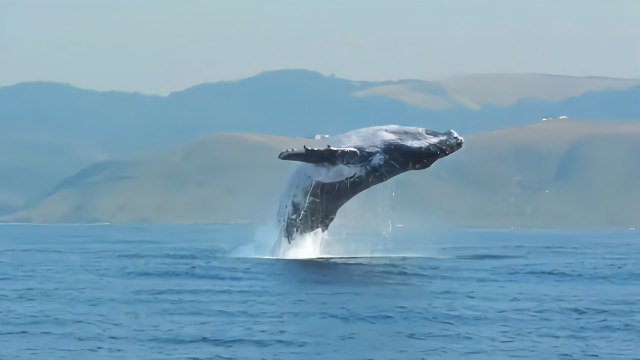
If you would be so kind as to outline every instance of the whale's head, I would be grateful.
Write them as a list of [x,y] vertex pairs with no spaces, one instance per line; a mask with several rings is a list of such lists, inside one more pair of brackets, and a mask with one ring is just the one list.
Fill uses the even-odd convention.
[[450,154],[462,148],[464,141],[463,137],[459,136],[454,130],[449,130],[444,133],[444,137],[442,146],[447,147]]
[[384,147],[384,151],[394,163],[398,164],[400,168],[407,168],[410,170],[420,170],[428,168],[437,160],[447,156],[462,148],[464,139],[452,130],[442,133],[434,131],[414,128],[416,131],[411,132],[403,130],[405,134],[394,132],[397,138],[391,141]]

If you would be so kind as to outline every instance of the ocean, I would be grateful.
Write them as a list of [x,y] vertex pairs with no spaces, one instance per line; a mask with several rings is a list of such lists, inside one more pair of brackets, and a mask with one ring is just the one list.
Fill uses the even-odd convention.
[[521,358],[536,359],[640,359],[640,231],[632,229],[535,230],[527,229],[441,229],[397,227],[387,234],[339,232],[330,240],[333,253],[318,259],[280,259],[260,256],[254,248],[267,231],[250,225],[30,225],[0,225],[0,359],[493,359]]

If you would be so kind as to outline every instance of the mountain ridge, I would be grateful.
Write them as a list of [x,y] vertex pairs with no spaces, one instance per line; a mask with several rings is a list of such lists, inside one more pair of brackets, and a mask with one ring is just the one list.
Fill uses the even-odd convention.
[[[640,120],[640,86],[619,90],[588,91],[578,96],[554,102],[533,98],[519,98],[514,104],[507,106],[478,102],[479,109],[467,107],[448,93],[441,83],[410,80],[379,82],[354,81],[327,76],[309,70],[286,70],[264,73],[242,80],[202,84],[164,96],[113,91],[103,92],[76,88],[67,84],[39,82],[18,84],[0,88],[0,175],[0,214],[6,214],[31,205],[49,191],[56,183],[93,163],[110,159],[121,159],[155,152],[213,132],[248,132],[295,137],[312,137],[317,134],[333,135],[368,126],[395,124],[423,127],[439,131],[454,129],[463,136],[476,132],[534,123],[544,118],[565,116],[595,120]],[[583,85],[563,85],[570,90],[585,85],[582,78],[561,78],[562,81],[576,82]],[[361,93],[381,88],[400,89],[401,93]],[[539,76],[529,82],[538,84],[551,78]],[[438,109],[427,107],[444,103],[450,104]],[[511,83],[503,81],[498,93]],[[483,89],[483,83],[472,83],[473,87]],[[587,88],[598,88],[601,84],[589,84]],[[605,79],[630,84],[627,80]],[[492,78],[482,77],[483,81],[493,82]]]

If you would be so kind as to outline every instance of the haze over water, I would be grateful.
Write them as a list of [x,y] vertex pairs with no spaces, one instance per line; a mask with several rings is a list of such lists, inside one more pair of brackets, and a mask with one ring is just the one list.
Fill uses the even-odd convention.
[[206,226],[105,225],[101,226],[35,225],[1,225],[0,236],[0,358],[95,359],[119,358],[146,359],[433,359],[579,358],[630,359],[638,357],[640,283],[637,259],[640,253],[637,230],[482,230],[476,229],[438,230],[396,227],[387,239],[378,234],[339,234],[350,243],[351,249],[375,255],[414,255],[308,260],[230,257],[233,251],[261,236],[251,225]]

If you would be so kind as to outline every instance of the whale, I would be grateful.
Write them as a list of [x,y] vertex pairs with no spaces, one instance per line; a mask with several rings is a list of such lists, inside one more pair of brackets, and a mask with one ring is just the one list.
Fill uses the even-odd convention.
[[452,130],[441,133],[423,128],[391,125],[371,127],[355,130],[338,136],[326,138],[327,146],[320,148],[287,149],[278,155],[280,160],[301,162],[293,173],[285,190],[281,197],[278,213],[280,232],[278,243],[284,238],[290,244],[300,236],[320,229],[325,232],[336,217],[339,209],[352,198],[363,191],[408,171],[427,169],[440,159],[450,155],[463,147],[464,139]]

